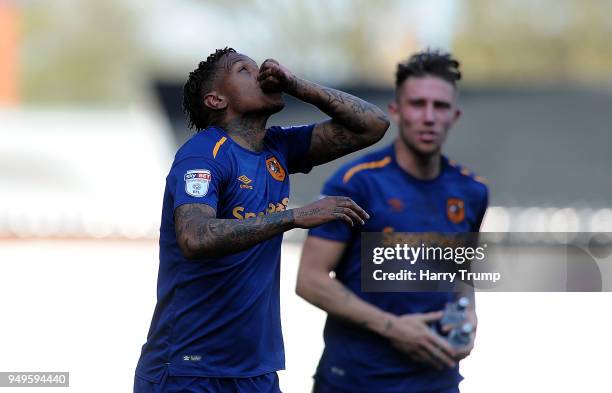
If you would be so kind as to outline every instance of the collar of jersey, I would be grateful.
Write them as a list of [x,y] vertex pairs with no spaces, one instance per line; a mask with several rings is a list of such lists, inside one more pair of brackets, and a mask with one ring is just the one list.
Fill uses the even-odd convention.
[[413,176],[402,168],[397,162],[395,149],[394,142],[389,147],[389,154],[391,157],[391,164],[395,166],[397,170],[401,172],[412,181],[418,183],[426,185],[429,184],[434,184],[440,181],[447,170],[449,165],[447,157],[441,154],[441,163],[439,175],[432,179],[419,179]]
[[235,141],[233,139],[226,131],[219,127],[215,126],[211,126],[204,131],[210,131],[214,130],[221,136],[227,138],[227,141],[238,149],[243,151],[250,155],[259,156],[270,153],[264,138],[264,149],[259,152],[252,151],[242,146]]

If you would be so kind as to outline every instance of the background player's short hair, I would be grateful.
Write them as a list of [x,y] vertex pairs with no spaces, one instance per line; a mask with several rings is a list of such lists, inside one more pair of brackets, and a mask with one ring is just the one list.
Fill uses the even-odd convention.
[[203,97],[213,88],[213,84],[218,68],[216,65],[220,58],[229,53],[236,53],[235,49],[228,47],[222,49],[218,49],[207,57],[206,61],[201,61],[196,69],[190,72],[188,79],[184,86],[183,105],[183,110],[187,117],[187,123],[190,128],[198,130],[204,129],[210,125],[213,118],[213,112],[203,104]]
[[396,74],[396,89],[400,87],[407,78],[414,77],[433,76],[438,77],[450,83],[454,86],[461,78],[461,73],[459,70],[460,63],[449,53],[438,50],[428,49],[424,51],[416,53],[403,62],[398,64]]

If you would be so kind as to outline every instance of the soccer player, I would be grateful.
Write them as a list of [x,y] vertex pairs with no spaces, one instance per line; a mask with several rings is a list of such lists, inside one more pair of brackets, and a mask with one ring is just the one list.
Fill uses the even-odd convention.
[[[455,293],[366,293],[361,291],[360,262],[360,232],[478,232],[487,204],[487,189],[481,178],[442,155],[441,150],[448,133],[459,117],[456,82],[460,79],[459,63],[448,54],[429,50],[414,55],[397,67],[395,100],[389,105],[389,112],[399,129],[399,135],[391,145],[362,157],[340,168],[324,185],[322,194],[348,196],[369,212],[371,217],[364,226],[348,226],[338,222],[326,224],[310,230],[303,249],[296,291],[300,296],[328,313],[324,333],[325,347],[315,375],[315,392],[363,393],[396,392],[457,392],[461,377],[458,370],[458,361],[469,354],[473,341],[463,350],[457,351],[427,327],[440,319],[446,302],[454,300]],[[469,311],[469,320],[476,324],[476,315],[472,307]]]
[[[371,104],[348,94],[300,79],[274,60],[268,59],[259,67],[252,59],[228,47],[212,54],[190,74],[184,88],[184,106],[190,125],[199,131],[178,150],[166,181],[162,212],[157,302],[150,329],[136,371],[134,392],[280,392],[276,371],[284,368],[284,354],[279,307],[280,250],[283,232],[296,228],[311,228],[330,221],[341,220],[351,225],[363,224],[368,214],[347,197],[330,197],[300,208],[289,209],[289,174],[309,171],[312,166],[322,164],[374,143],[384,135],[389,123],[383,111]],[[282,92],[316,106],[332,119],[313,125],[288,128],[266,127],[267,118],[283,108]]]

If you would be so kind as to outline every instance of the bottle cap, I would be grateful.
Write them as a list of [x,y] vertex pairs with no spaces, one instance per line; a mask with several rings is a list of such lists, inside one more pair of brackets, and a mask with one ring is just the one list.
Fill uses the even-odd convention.
[[467,308],[470,304],[470,302],[469,298],[465,297],[460,297],[462,298],[458,299],[457,303],[459,307],[459,308],[463,309]]

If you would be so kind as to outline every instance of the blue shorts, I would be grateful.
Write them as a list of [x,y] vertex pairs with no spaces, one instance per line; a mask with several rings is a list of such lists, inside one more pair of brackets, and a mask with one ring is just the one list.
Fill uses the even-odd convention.
[[260,376],[245,378],[223,378],[201,377],[168,376],[166,371],[159,383],[152,382],[135,375],[134,388],[134,393],[281,393],[279,386],[279,381],[276,372],[265,374]]

